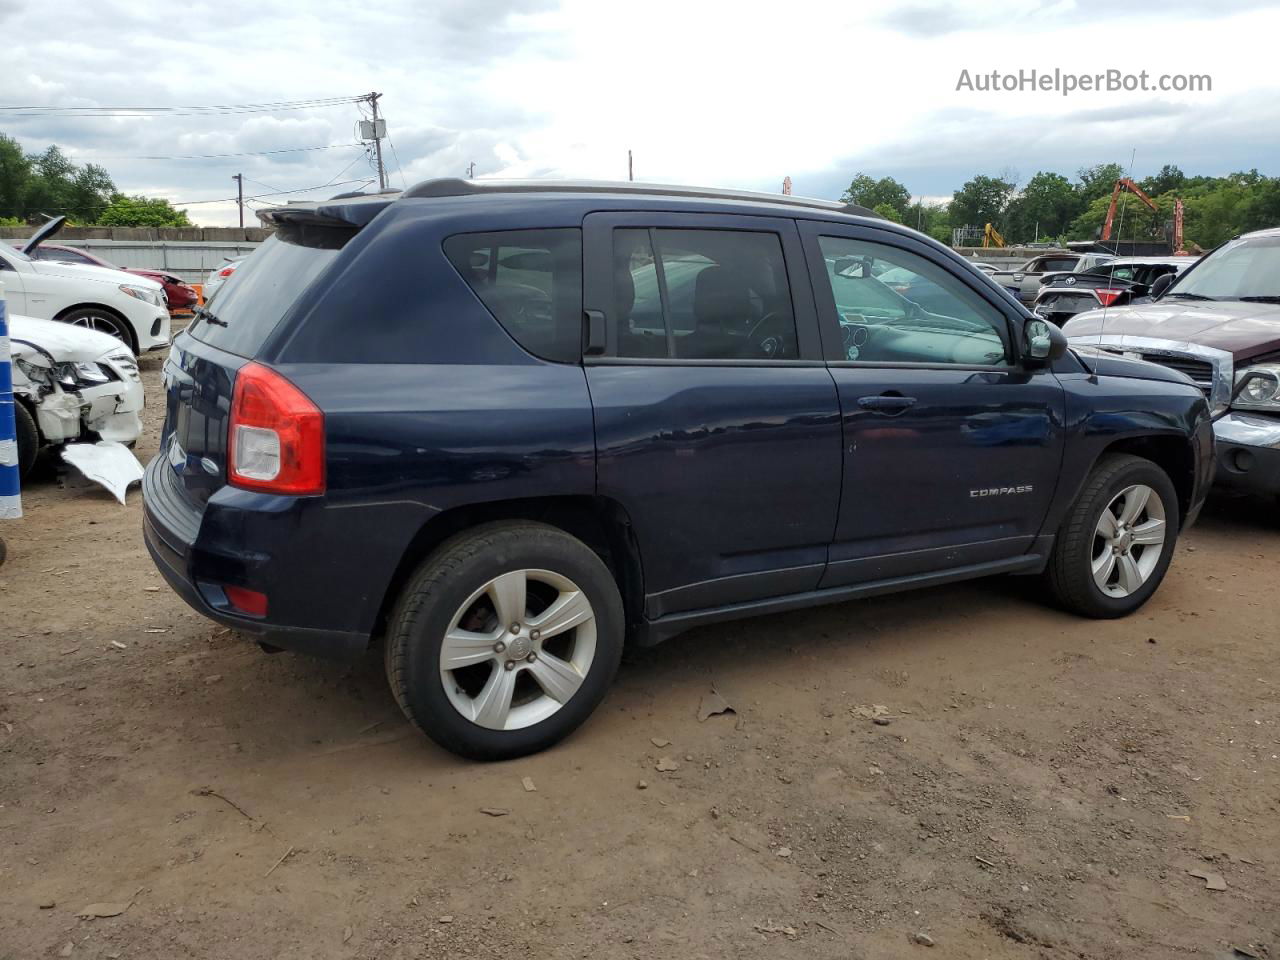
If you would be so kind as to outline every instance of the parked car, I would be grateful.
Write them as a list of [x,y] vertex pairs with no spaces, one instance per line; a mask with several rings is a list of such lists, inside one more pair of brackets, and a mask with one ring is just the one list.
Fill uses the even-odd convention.
[[58,245],[42,243],[29,254],[36,260],[47,260],[101,267],[124,272],[150,279],[163,286],[168,309],[172,312],[189,310],[198,303],[199,298],[195,289],[171,273],[147,269],[119,267],[102,257],[88,250]]
[[116,339],[106,334],[66,324],[13,314],[8,317],[19,469],[22,476],[29,471],[41,448],[81,440],[108,440],[134,444],[142,431],[143,387],[133,354]]
[[1216,416],[1217,460],[1216,483],[1223,488],[1271,497],[1280,494],[1280,349],[1280,227],[1246,234],[1227,242],[1178,275],[1158,277],[1151,291],[1152,302],[1083,313],[1068,321],[1064,329],[1075,344],[1129,357],[1139,357],[1186,373],[1201,388]]
[[1114,259],[1087,272],[1077,273],[1046,274],[1042,276],[1033,313],[1060,327],[1078,313],[1101,307],[1123,306],[1148,300],[1153,282],[1160,276],[1180,273],[1196,261],[1194,256],[1174,257],[1135,257]]
[[206,277],[202,289],[203,298],[206,303],[229,277],[234,273],[237,267],[250,255],[246,254],[232,258],[225,258],[222,264],[210,271]]
[[1024,304],[1034,303],[1040,284],[1041,276],[1065,272],[1087,272],[1115,258],[1111,254],[1060,252],[1036,256],[1015,271],[996,271],[991,278],[1007,289]]
[[162,287],[152,280],[99,267],[33,259],[30,254],[46,239],[57,232],[65,218],[58,218],[40,227],[21,251],[0,243],[0,281],[5,284],[9,309],[14,313],[67,323],[108,334],[127,345],[136,354],[168,347],[170,340],[170,319]]
[[[381,641],[390,686],[410,721],[445,748],[473,758],[513,757],[549,746],[580,725],[604,697],[626,641],[649,645],[703,624],[991,574],[1043,574],[1047,596],[1085,617],[1120,617],[1142,606],[1163,579],[1178,533],[1195,519],[1212,473],[1212,434],[1205,397],[1177,371],[1112,357],[1076,358],[1063,337],[933,239],[859,208],[797,198],[648,185],[433,180],[396,195],[290,205],[262,213],[275,232],[178,337],[164,367],[168,417],[144,480],[145,540],[161,574],[193,608],[272,647],[354,658]],[[876,279],[884,265],[925,276],[951,295],[945,310],[926,310]]]

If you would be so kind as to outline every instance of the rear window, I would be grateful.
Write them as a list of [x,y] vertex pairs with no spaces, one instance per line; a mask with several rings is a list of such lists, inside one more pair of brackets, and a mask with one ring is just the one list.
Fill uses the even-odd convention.
[[304,291],[335,258],[350,232],[315,228],[282,227],[238,266],[188,328],[190,334],[205,343],[240,356],[253,357],[288,310]]
[[547,360],[577,363],[581,355],[582,306],[581,299],[581,231],[572,229],[520,230],[456,235],[445,240],[444,251],[450,262],[511,337],[529,352]]

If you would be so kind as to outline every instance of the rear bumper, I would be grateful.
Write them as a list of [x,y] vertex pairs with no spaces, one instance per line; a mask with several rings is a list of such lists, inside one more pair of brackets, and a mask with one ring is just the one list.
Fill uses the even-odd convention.
[[277,647],[331,659],[348,660],[359,658],[368,648],[368,634],[275,622],[270,616],[261,619],[237,614],[227,601],[221,585],[230,584],[261,588],[247,573],[264,562],[261,555],[244,557],[242,564],[222,553],[211,553],[200,544],[204,513],[192,505],[177,489],[171,466],[163,456],[156,456],[148,466],[143,477],[144,515],[144,538],[149,552],[161,575],[184,601],[207,618]]
[[1280,494],[1280,418],[1261,414],[1230,412],[1215,423],[1217,458],[1215,487],[1244,493],[1270,495]]

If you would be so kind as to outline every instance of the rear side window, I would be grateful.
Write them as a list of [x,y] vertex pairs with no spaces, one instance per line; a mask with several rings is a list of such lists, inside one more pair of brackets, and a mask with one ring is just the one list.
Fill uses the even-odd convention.
[[335,259],[341,246],[352,232],[333,229],[282,227],[238,266],[188,328],[191,335],[205,343],[234,354],[252,358],[296,300]]
[[580,361],[582,321],[581,230],[573,229],[521,230],[456,235],[445,240],[444,251],[450,262],[513,339],[532,354],[552,361],[573,362]]
[[614,301],[619,357],[703,360],[777,360],[798,358],[798,343],[784,257],[779,235],[772,233],[719,230],[629,228],[614,230]]

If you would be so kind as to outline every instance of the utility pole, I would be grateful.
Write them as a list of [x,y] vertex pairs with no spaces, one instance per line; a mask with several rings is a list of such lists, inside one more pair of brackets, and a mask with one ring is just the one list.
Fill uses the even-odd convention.
[[237,202],[239,210],[239,228],[244,229],[244,211],[243,188],[243,173],[238,173],[232,177],[237,183]]
[[628,181],[634,181],[633,170],[633,162],[632,151],[628,148]]
[[381,143],[382,135],[379,129],[379,119],[378,104],[381,94],[376,92],[371,92],[367,98],[371,106],[373,125],[373,138],[375,145],[377,167],[380,190],[385,190],[387,186]]
[[475,162],[473,161],[469,163],[467,170],[467,175],[468,179],[474,179],[475,171]]

